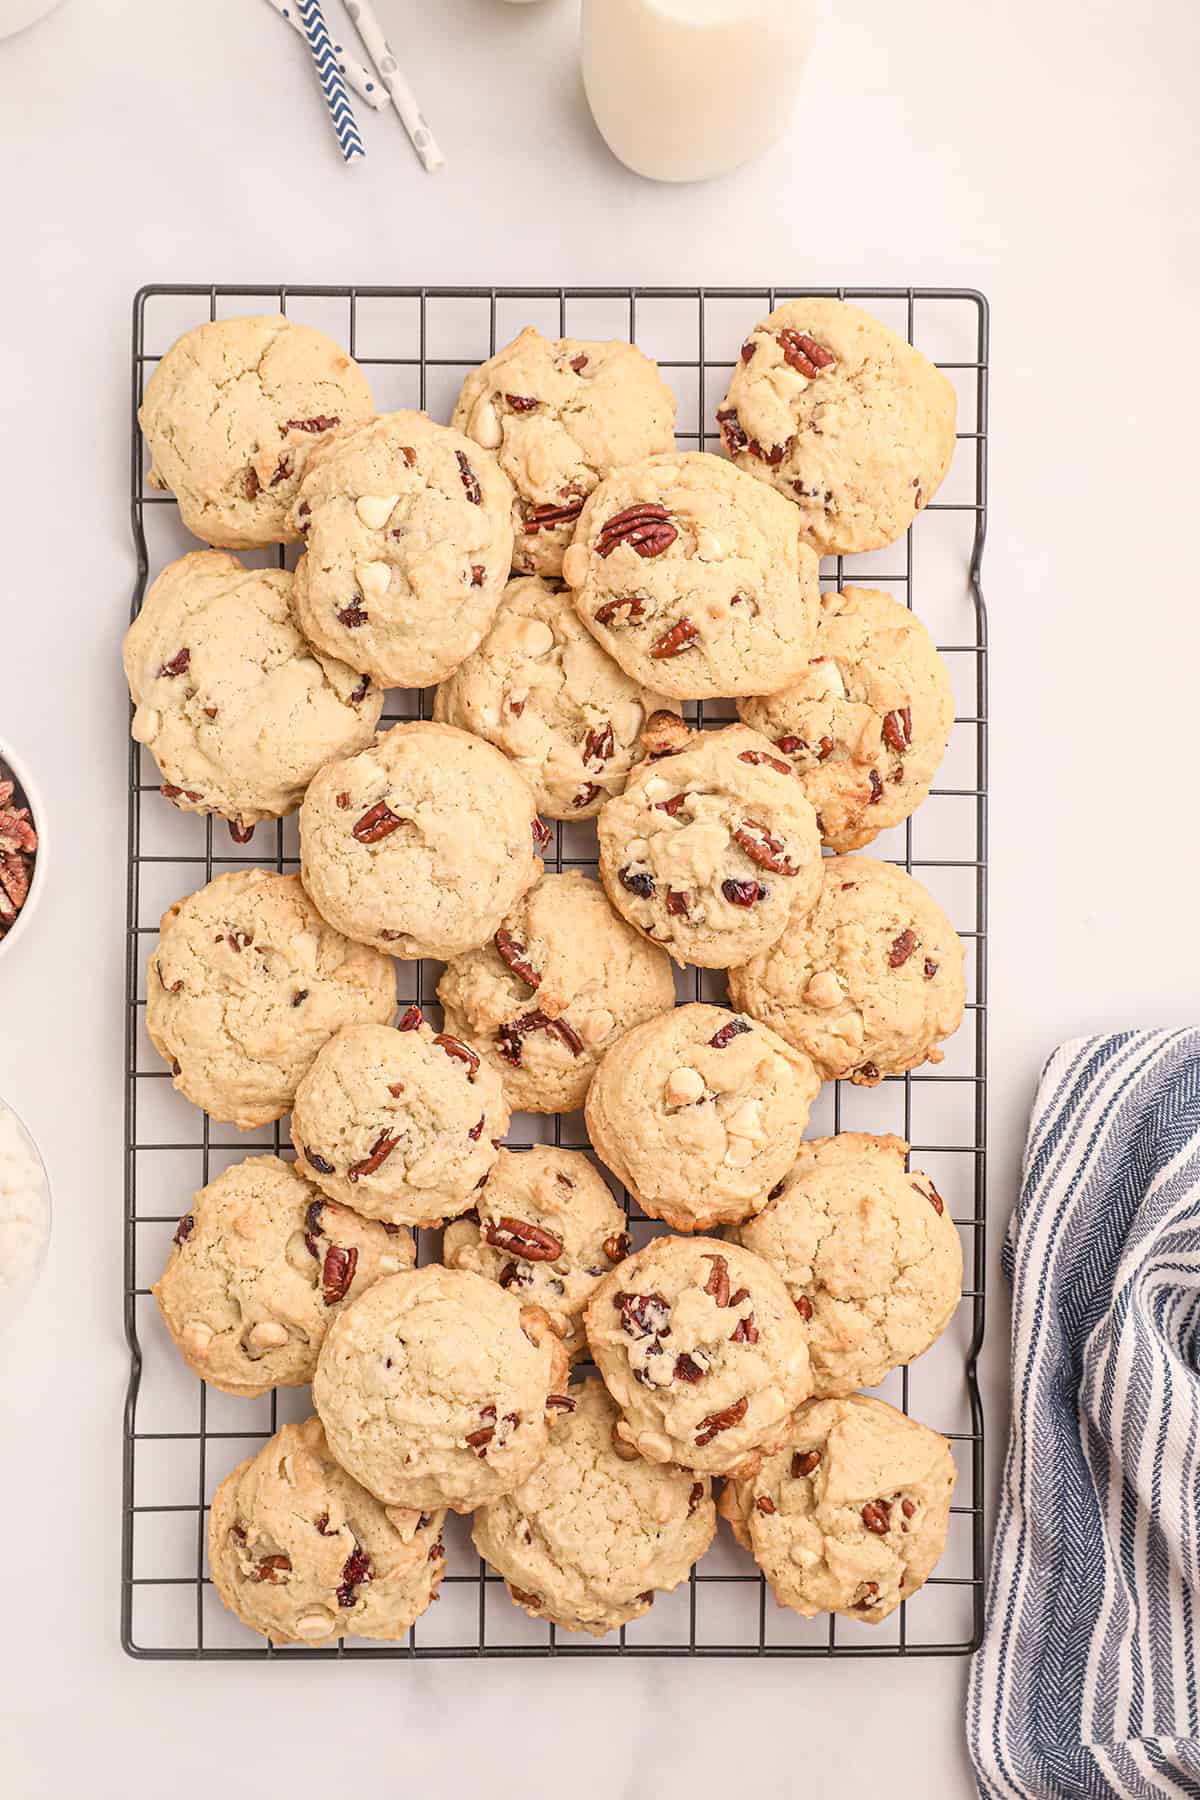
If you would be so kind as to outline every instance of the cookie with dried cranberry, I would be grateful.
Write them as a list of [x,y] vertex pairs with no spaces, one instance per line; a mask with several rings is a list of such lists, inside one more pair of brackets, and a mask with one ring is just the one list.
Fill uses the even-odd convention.
[[489,944],[450,961],[437,988],[447,1029],[466,1038],[502,1076],[513,1109],[541,1113],[569,1113],[582,1105],[600,1058],[627,1028],[672,1009],[676,995],[669,960],[614,913],[599,885],[578,871],[545,874],[507,915]]
[[340,437],[311,459],[291,517],[307,548],[296,569],[296,607],[302,629],[314,645],[385,686],[419,687],[442,680],[476,648],[490,624],[508,576],[512,549],[511,485],[490,454],[418,412],[402,411],[380,417]]
[[382,691],[352,669],[314,651],[301,634],[294,615],[292,574],[283,569],[250,569],[224,551],[195,551],[168,565],[153,584],[123,643],[124,666],[135,710],[131,735],[150,750],[164,779],[163,793],[181,810],[217,814],[229,820],[238,841],[245,841],[258,821],[293,813],[316,771],[334,757],[353,754],[371,742],[383,705]]
[[340,430],[360,425],[375,413],[366,376],[349,355],[324,333],[278,315],[220,320],[205,323],[179,338],[159,361],[148,382],[138,417],[152,460],[147,479],[150,487],[175,493],[183,523],[201,540],[225,548],[245,548],[292,541],[299,535],[289,516],[313,448]]
[[[676,750],[636,768],[622,794],[605,804],[598,819],[600,875],[614,908],[643,934],[665,947],[678,963],[723,968],[745,961],[777,940],[789,919],[809,912],[821,888],[821,845],[814,809],[786,763],[763,736],[743,725],[692,733],[668,720]],[[649,729],[655,735],[661,720],[654,718]]]
[[689,1003],[626,1032],[606,1054],[588,1093],[585,1115],[593,1148],[648,1214],[687,1233],[745,1219],[765,1207],[769,1192],[793,1164],[820,1083],[812,1062],[755,1019],[712,1005]]
[[544,1459],[516,1490],[476,1512],[471,1533],[476,1550],[505,1580],[512,1599],[529,1614],[564,1629],[601,1636],[646,1614],[657,1591],[671,1591],[684,1581],[715,1536],[716,1516],[708,1480],[689,1470],[619,1454],[613,1442],[618,1412],[602,1382],[593,1378],[569,1390],[570,1411],[555,1432]]
[[567,1353],[540,1308],[524,1306],[497,1284],[473,1273],[431,1265],[378,1282],[336,1321],[322,1348],[313,1385],[313,1399],[338,1462],[389,1506],[441,1507],[468,1513],[520,1485],[547,1451],[551,1426],[562,1417],[568,1368]]
[[741,1247],[706,1237],[656,1239],[613,1271],[593,1294],[584,1318],[594,1361],[621,1414],[613,1432],[617,1448],[657,1463],[674,1463],[703,1474],[753,1473],[764,1454],[785,1438],[792,1411],[811,1393],[805,1328],[778,1274],[765,1261]]
[[147,970],[145,1024],[154,1046],[172,1068],[175,1088],[213,1118],[247,1130],[272,1122],[290,1109],[298,1083],[328,1039],[345,1024],[390,1021],[396,1009],[394,964],[383,954],[347,940],[318,913],[297,876],[250,867],[223,874],[167,909]]
[[878,1624],[924,1584],[945,1548],[956,1471],[949,1443],[940,1434],[871,1397],[854,1395],[813,1401],[798,1410],[788,1439],[751,1476],[726,1483],[717,1505],[740,1543],[753,1554],[780,1604],[809,1617],[832,1611],[864,1623]]
[[474,1201],[476,1217],[453,1220],[444,1233],[442,1259],[448,1267],[470,1270],[497,1282],[525,1304],[542,1307],[573,1360],[587,1351],[581,1313],[598,1281],[629,1252],[625,1213],[585,1154],[544,1144],[517,1152],[501,1149]]
[[526,780],[494,746],[448,725],[416,720],[394,726],[358,755],[328,764],[310,783],[299,815],[303,882],[325,918],[351,938],[404,959],[453,957],[485,943],[500,926],[505,915],[543,871],[538,849],[547,839]]
[[429,1228],[468,1209],[493,1165],[510,1117],[500,1078],[467,1043],[424,1022],[418,1007],[409,1007],[395,1027],[369,1024],[341,1030],[326,1044],[297,1088],[290,1129],[300,1169],[326,1194],[369,1217]]
[[818,608],[818,559],[799,538],[795,509],[722,459],[702,452],[659,455],[614,472],[595,489],[580,515],[573,542],[563,558],[563,572],[584,625],[634,681],[677,699],[702,699],[764,692],[799,678],[811,653]]
[[771,695],[740,700],[737,709],[745,722],[770,740],[775,754],[793,768],[816,811],[823,842],[840,853],[862,848],[884,830],[906,820],[927,795],[949,739],[954,719],[954,699],[948,670],[920,619],[890,595],[876,590],[852,587],[823,595],[814,656],[798,682]]
[[633,682],[589,635],[558,588],[536,577],[511,580],[491,629],[481,645],[436,691],[434,718],[484,737],[507,755],[528,779],[539,811],[552,818],[570,820],[594,816],[604,801],[622,790],[631,768],[644,756],[641,731],[649,714],[673,704]]
[[883,1077],[944,1060],[940,1044],[961,1024],[965,1003],[964,948],[941,906],[917,880],[895,865],[860,856],[824,859],[822,890],[810,915],[792,920],[774,946],[729,973],[730,998],[811,1058],[824,1080],[847,1078],[859,1085],[873,1086]]
[[232,1165],[194,1195],[176,1230],[166,1269],[152,1290],[165,1323],[186,1361],[207,1383],[229,1393],[253,1397],[281,1386],[301,1386],[311,1380],[321,1342],[333,1317],[381,1276],[412,1266],[416,1255],[410,1232],[373,1222],[329,1201],[290,1164],[268,1154]]
[[788,300],[751,331],[743,346],[717,417],[725,449],[736,465],[793,500],[799,512],[803,539],[821,556],[870,551],[899,539],[936,492],[949,468],[955,446],[956,397],[950,380],[913,347],[868,312],[833,298]]
[[542,575],[558,575],[582,505],[599,481],[618,468],[673,447],[676,401],[654,362],[635,346],[621,341],[548,340],[529,325],[514,340],[466,377],[451,424],[495,456],[513,485],[514,568]]
[[900,1137],[844,1133],[829,1138],[805,1140],[793,1165],[757,1216],[729,1230],[730,1238],[761,1255],[778,1271],[807,1325],[814,1394],[820,1397],[844,1395],[879,1384],[893,1368],[907,1364],[928,1349],[950,1322],[961,1295],[963,1258],[960,1237],[931,1178],[920,1170],[906,1170],[907,1144]]
[[385,1507],[335,1462],[318,1417],[284,1425],[255,1455],[238,1465],[220,1484],[214,1496],[208,1527],[209,1565],[218,1596],[237,1618],[275,1643],[318,1645],[347,1635],[379,1640],[400,1640],[434,1600],[445,1569],[444,1512]]

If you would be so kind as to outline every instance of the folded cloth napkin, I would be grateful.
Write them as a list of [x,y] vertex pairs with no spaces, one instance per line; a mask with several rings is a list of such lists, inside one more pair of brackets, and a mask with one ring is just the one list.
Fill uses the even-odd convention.
[[984,1641],[971,1669],[967,1734],[982,1796],[1058,1799],[1068,1796],[1200,1796],[1200,1336],[1200,1030],[1126,1032],[1072,1041],[1057,1050],[1044,1071],[1032,1117],[1020,1195],[1007,1236],[1003,1262],[1013,1288],[1012,1380],[1013,1420],[992,1557]]

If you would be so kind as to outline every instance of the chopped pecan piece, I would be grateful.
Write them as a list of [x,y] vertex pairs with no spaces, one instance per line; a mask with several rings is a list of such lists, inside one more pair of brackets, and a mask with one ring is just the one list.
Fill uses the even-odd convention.
[[700,633],[694,624],[685,616],[679,619],[650,646],[649,653],[652,659],[661,660],[673,657],[686,651],[700,641]]
[[189,1213],[180,1219],[173,1237],[173,1242],[180,1245],[189,1238],[194,1228],[194,1215]]
[[367,1157],[348,1168],[347,1177],[351,1183],[355,1183],[361,1178],[377,1171],[398,1145],[399,1137],[390,1135],[385,1131],[380,1134]]
[[892,943],[888,956],[888,965],[893,968],[901,967],[908,961],[917,944],[915,933],[910,929],[905,929]]
[[292,1568],[291,1559],[285,1554],[280,1553],[266,1556],[257,1564],[254,1577],[257,1582],[268,1582],[273,1585],[279,1585],[282,1575],[290,1572]]
[[581,373],[584,367],[587,366],[589,359],[587,353],[581,352],[571,360],[569,365],[574,372]]
[[503,927],[494,934],[494,943],[498,954],[507,967],[533,990],[540,986],[541,975],[528,961],[525,948]]
[[754,355],[756,347],[753,341],[748,340],[743,343],[740,353],[740,360],[744,363],[748,363]]
[[296,430],[311,434],[320,434],[337,427],[340,422],[340,416],[318,415],[305,420],[294,419],[286,422],[283,431]]
[[756,1344],[759,1340],[759,1334],[755,1321],[753,1313],[740,1320],[731,1335],[730,1341],[737,1343]]
[[631,1239],[627,1233],[616,1233],[605,1239],[602,1246],[604,1253],[612,1263],[621,1262],[629,1253]]
[[793,1479],[805,1478],[811,1476],[820,1464],[822,1459],[820,1451],[813,1450],[803,1453],[798,1451],[793,1454],[790,1470]]
[[573,522],[578,518],[583,506],[583,500],[558,506],[550,505],[537,505],[526,517],[523,528],[525,535],[536,535],[541,529],[551,529],[556,526]]
[[668,816],[675,817],[686,803],[689,797],[688,792],[679,792],[666,801],[651,803],[651,810],[663,810]]
[[944,1202],[932,1180],[927,1177],[928,1185],[928,1193],[917,1181],[909,1183],[917,1192],[927,1199],[937,1214],[941,1216],[944,1212]]
[[777,748],[781,750],[787,755],[791,755],[808,748],[807,742],[795,734],[786,734],[775,740]]
[[573,1412],[576,1408],[577,1403],[575,1399],[565,1394],[549,1393],[546,1400],[546,1407],[567,1412]]
[[828,759],[835,747],[834,739],[823,735],[818,742],[816,753],[816,760],[821,763]]
[[552,832],[539,817],[535,817],[531,822],[531,831],[535,851],[540,852],[548,846],[552,837]]
[[359,843],[376,843],[398,829],[403,821],[391,811],[386,802],[381,800],[367,811],[352,828],[352,835]]
[[883,720],[882,733],[885,743],[898,754],[902,754],[911,746],[912,729],[910,708],[906,707],[888,712]]
[[573,809],[577,810],[590,806],[601,790],[597,784],[588,782],[584,784],[573,797],[572,804]]
[[482,1115],[477,1124],[468,1131],[468,1137],[471,1141],[478,1142],[482,1134],[485,1122],[486,1115]]
[[791,771],[788,765],[780,759],[776,758],[765,752],[754,750],[747,750],[739,753],[739,760],[751,765],[766,765],[784,775],[790,775]]
[[749,445],[748,437],[741,425],[738,413],[733,407],[717,411],[716,417],[725,449],[731,457],[747,450]]
[[529,1033],[545,1030],[557,1035],[575,1057],[583,1054],[583,1045],[571,1026],[563,1019],[552,1018],[538,1008],[500,1027],[496,1035],[501,1055],[514,1066],[519,1066],[521,1060],[522,1038]]
[[693,1484],[689,1494],[688,1511],[690,1517],[704,1495],[704,1487],[702,1482],[698,1481]]
[[774,1502],[768,1495],[761,1495],[756,1498],[756,1507],[759,1512],[768,1516],[773,1515],[778,1511]]
[[614,1296],[613,1305],[620,1312],[622,1328],[626,1334],[636,1339],[651,1337],[658,1339],[668,1334],[670,1327],[670,1307],[665,1298],[656,1292],[647,1295],[625,1292],[621,1292]]
[[665,902],[666,910],[669,915],[687,917],[690,910],[690,904],[686,893],[668,889]]
[[189,648],[183,648],[172,658],[160,666],[157,673],[159,678],[173,678],[184,674],[188,669],[190,662],[190,652]]
[[487,1243],[526,1261],[555,1261],[563,1254],[562,1240],[531,1222],[503,1216],[497,1220],[488,1222],[484,1234]]
[[625,623],[630,623],[641,618],[644,614],[646,602],[642,596],[630,595],[611,599],[603,603],[594,614],[594,622],[603,626],[609,626],[619,614],[628,609]]
[[611,722],[606,721],[602,727],[589,729],[585,739],[581,758],[585,764],[595,761],[603,763],[612,757],[615,747],[615,738]]
[[398,1031],[406,1032],[419,1028],[423,1022],[423,1017],[420,1007],[411,1004],[402,1015],[397,1025]]
[[369,676],[363,675],[348,697],[348,703],[353,706],[358,706],[366,696],[371,684]]
[[272,488],[291,476],[293,472],[293,466],[292,457],[283,454],[278,460],[269,484]]
[[883,786],[881,778],[877,770],[873,768],[869,771],[870,793],[868,805],[876,805],[883,795]]
[[336,797],[336,804],[339,809],[344,810],[348,809],[350,804],[350,796],[348,792],[344,791],[338,793]]
[[931,980],[937,973],[939,966],[937,962],[927,957],[924,962],[923,973],[925,980]]
[[471,574],[470,585],[475,588],[483,586],[486,574],[486,569],[484,564],[471,564]]
[[854,1604],[854,1610],[867,1611],[873,1606],[878,1595],[878,1583],[871,1581],[863,1584],[863,1594]]
[[675,1378],[684,1380],[693,1384],[701,1380],[705,1375],[707,1371],[687,1353],[681,1353],[676,1359],[673,1372]]
[[509,407],[514,411],[520,413],[527,413],[536,409],[540,403],[538,399],[534,397],[519,395],[505,392],[504,398]]
[[868,1503],[862,1508],[861,1517],[866,1528],[875,1535],[886,1536],[890,1528],[890,1506],[886,1501],[877,1500]]
[[229,821],[229,830],[232,841],[237,844],[244,845],[252,840],[255,830],[254,824],[244,825],[240,821]]
[[732,833],[735,842],[754,863],[784,877],[795,877],[799,872],[798,866],[787,856],[782,840],[778,839],[759,821],[748,819]]
[[469,502],[476,505],[482,505],[482,488],[464,452],[456,450],[455,454],[459,469],[461,482]]
[[536,1593],[524,1590],[509,1582],[508,1584],[509,1590],[515,1602],[528,1609],[535,1610],[540,1609],[542,1602],[541,1596]]
[[916,1510],[916,1505],[910,1498],[904,1498],[901,1502],[901,1508],[903,1516],[906,1520],[910,1520],[915,1514]]
[[815,379],[821,370],[832,365],[835,359],[830,352],[808,335],[793,328],[784,328],[777,335],[786,363],[810,380]]
[[596,554],[604,560],[621,544],[626,544],[644,559],[654,558],[664,553],[677,538],[677,527],[670,521],[666,508],[659,503],[638,502],[609,517],[599,532],[595,546]]
[[467,1067],[469,1080],[473,1081],[480,1066],[480,1058],[472,1048],[450,1033],[442,1032],[435,1035],[433,1042],[451,1058],[463,1062]]
[[343,1300],[353,1281],[358,1261],[358,1250],[354,1247],[345,1248],[332,1244],[325,1255],[322,1273],[323,1298],[326,1305],[331,1306]]
[[735,1037],[748,1033],[752,1027],[743,1019],[735,1015],[725,1024],[720,1027],[709,1042],[710,1047],[723,1050]]
[[716,1306],[723,1308],[729,1306],[730,1286],[727,1258],[717,1254],[706,1254],[704,1259],[709,1261],[713,1265],[703,1291],[715,1300]]
[[795,1306],[800,1315],[806,1322],[810,1322],[813,1316],[813,1309],[811,1299],[806,1295],[802,1294],[795,1300]]
[[729,1406],[708,1416],[699,1423],[694,1441],[697,1447],[704,1447],[721,1433],[736,1426],[744,1417],[748,1406],[747,1398],[743,1396]]
[[247,500],[252,502],[257,498],[260,490],[259,478],[254,468],[250,467],[246,472],[244,480],[244,495]]

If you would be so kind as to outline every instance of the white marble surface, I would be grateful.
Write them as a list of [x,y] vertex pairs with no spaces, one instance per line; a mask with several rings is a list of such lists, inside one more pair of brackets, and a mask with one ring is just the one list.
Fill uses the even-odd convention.
[[[22,953],[0,967],[0,1087],[40,1139],[55,1190],[56,1234],[46,1279],[18,1335],[0,1341],[0,1534],[7,1572],[0,1644],[0,1769],[12,1798],[264,1792],[522,1796],[558,1785],[589,1795],[681,1797],[720,1789],[950,1799],[971,1791],[961,1732],[962,1664],[492,1663],[293,1668],[130,1663],[118,1649],[120,1414],[126,1367],[120,1320],[125,701],[116,660],[132,569],[126,515],[128,306],[143,280],[240,280],[974,283],[993,299],[992,526],[986,569],[993,632],[992,1238],[1000,1238],[1038,1062],[1059,1037],[1104,1026],[1194,1020],[1197,845],[1195,502],[1196,135],[1190,82],[1200,31],[1191,0],[1151,0],[1134,32],[1117,0],[1014,0],[1004,8],[874,0],[830,8],[789,138],[757,165],[711,188],[648,187],[610,161],[587,121],[574,72],[571,0],[513,9],[491,0],[377,1],[449,159],[437,179],[422,176],[393,120],[366,114],[367,165],[344,173],[294,37],[255,0],[71,0],[35,30],[0,45],[0,161],[4,174],[0,470],[5,554],[0,606],[1,728],[36,763],[55,836],[55,881]],[[996,1450],[1003,1415],[1005,1311],[997,1283],[985,1373]]]

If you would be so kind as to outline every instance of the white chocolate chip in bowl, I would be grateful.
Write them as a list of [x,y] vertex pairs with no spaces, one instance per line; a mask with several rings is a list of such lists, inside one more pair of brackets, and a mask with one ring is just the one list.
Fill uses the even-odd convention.
[[562,573],[564,581],[572,588],[582,587],[587,577],[590,560],[590,554],[585,544],[574,543],[567,548],[563,558]]
[[355,509],[358,517],[362,523],[370,529],[382,529],[386,524],[399,498],[398,494],[384,496],[366,495],[361,496],[356,500]]
[[390,566],[382,560],[356,564],[355,575],[364,596],[371,599],[378,598],[387,592],[390,582]]
[[697,1070],[689,1066],[682,1066],[672,1071],[665,1084],[664,1091],[668,1104],[679,1106],[690,1105],[700,1099],[705,1090],[704,1080]]

